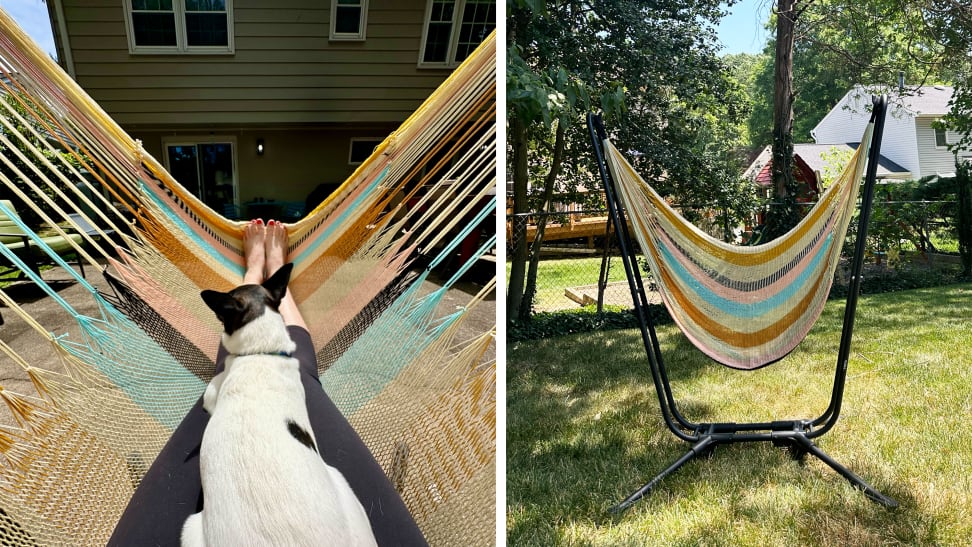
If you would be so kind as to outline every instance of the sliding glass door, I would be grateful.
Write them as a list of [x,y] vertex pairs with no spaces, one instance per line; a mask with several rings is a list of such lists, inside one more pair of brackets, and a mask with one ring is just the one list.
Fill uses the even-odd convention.
[[210,142],[168,141],[164,143],[168,170],[178,182],[216,211],[230,218],[236,218],[237,184],[235,153],[235,143],[228,139],[219,139]]

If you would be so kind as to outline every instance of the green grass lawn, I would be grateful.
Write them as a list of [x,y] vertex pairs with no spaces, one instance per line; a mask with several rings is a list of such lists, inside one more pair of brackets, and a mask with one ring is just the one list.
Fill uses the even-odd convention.
[[[711,458],[690,462],[622,516],[611,518],[606,511],[676,459],[688,448],[664,427],[637,330],[598,332],[513,344],[508,348],[507,427],[507,539],[509,545],[968,545],[972,538],[972,309],[972,284],[861,297],[842,415],[834,430],[815,441],[822,449],[902,505],[893,511],[872,502],[829,468],[810,456],[801,464],[770,444],[720,446]],[[671,325],[658,330],[677,401],[688,418],[698,421],[751,421],[817,417],[829,403],[844,302],[832,301],[806,340],[787,359],[759,371],[741,372],[710,363]]]

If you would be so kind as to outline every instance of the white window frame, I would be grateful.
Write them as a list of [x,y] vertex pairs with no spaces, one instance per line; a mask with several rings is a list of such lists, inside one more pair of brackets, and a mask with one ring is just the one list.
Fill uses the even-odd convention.
[[445,68],[451,69],[457,67],[460,63],[455,61],[458,46],[462,16],[466,6],[466,0],[455,0],[455,7],[453,11],[452,24],[450,35],[450,39],[445,62],[426,62],[424,61],[430,21],[434,0],[427,0],[427,4],[423,21],[423,28],[418,59],[418,68],[440,69]]
[[[187,135],[185,136],[166,136],[162,137],[162,153],[164,166],[167,171],[171,169],[168,152],[168,146],[196,146],[201,144],[224,143],[229,143],[232,147],[232,165],[233,205],[239,207],[240,205],[239,190],[239,170],[238,166],[239,154],[239,148],[236,136],[226,135]],[[202,202],[205,202],[203,196],[194,196]]]
[[175,20],[176,46],[138,46],[135,40],[132,4],[131,0],[123,0],[123,6],[129,49],[129,54],[166,55],[178,54],[199,55],[235,54],[233,0],[226,0],[227,34],[227,46],[188,46],[187,41],[185,0],[172,0]]
[[329,40],[334,41],[362,41],[366,40],[367,19],[368,11],[368,0],[358,0],[361,12],[359,23],[359,32],[355,33],[341,33],[337,32],[336,27],[338,5],[338,0],[331,0],[331,10],[329,16],[330,21],[329,26]]
[[[361,165],[365,161],[354,162],[352,156],[354,148],[354,143],[359,142],[375,142],[373,149],[380,145],[384,141],[385,137],[352,137],[349,142],[348,165],[352,166]],[[371,154],[370,152],[368,158]]]

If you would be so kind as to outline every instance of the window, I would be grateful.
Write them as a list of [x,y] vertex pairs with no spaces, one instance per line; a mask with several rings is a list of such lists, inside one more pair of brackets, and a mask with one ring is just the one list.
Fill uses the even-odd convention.
[[946,130],[942,128],[935,128],[935,139],[937,148],[945,148],[947,145],[947,137]]
[[364,40],[366,32],[368,0],[332,0],[330,15],[330,40]]
[[358,165],[362,163],[372,154],[374,150],[383,140],[382,138],[352,138],[350,143],[349,162],[350,165]]
[[462,62],[486,37],[495,28],[496,20],[495,0],[429,0],[426,15],[419,61],[419,67],[436,68],[452,68]]
[[175,53],[209,53],[233,53],[232,13],[232,0],[126,0],[126,20],[130,53],[170,54]]

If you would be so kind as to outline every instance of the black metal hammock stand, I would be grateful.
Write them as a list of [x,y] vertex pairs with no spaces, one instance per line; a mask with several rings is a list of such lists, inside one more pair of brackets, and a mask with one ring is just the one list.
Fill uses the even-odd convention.
[[[855,251],[851,265],[851,272],[830,405],[818,418],[795,419],[758,423],[694,423],[680,413],[672,392],[658,339],[648,311],[648,301],[635,255],[633,242],[626,212],[619,195],[620,189],[605,161],[605,146],[610,146],[600,116],[588,114],[588,125],[606,194],[610,218],[617,234],[619,250],[628,281],[663,419],[673,434],[691,445],[686,453],[622,502],[611,508],[612,513],[620,513],[649,493],[665,478],[696,457],[710,454],[717,445],[754,442],[769,442],[788,449],[795,458],[803,459],[807,453],[818,458],[844,477],[874,501],[892,509],[899,504],[875,489],[861,478],[826,454],[813,441],[833,428],[840,414],[860,285],[867,233],[886,111],[886,97],[873,97],[873,110],[870,121],[873,131],[864,178]],[[739,368],[755,368],[779,359],[783,355],[775,355],[770,360]],[[830,269],[830,278],[824,292],[824,299],[834,274]],[[856,201],[856,186],[854,186],[851,200]]]

